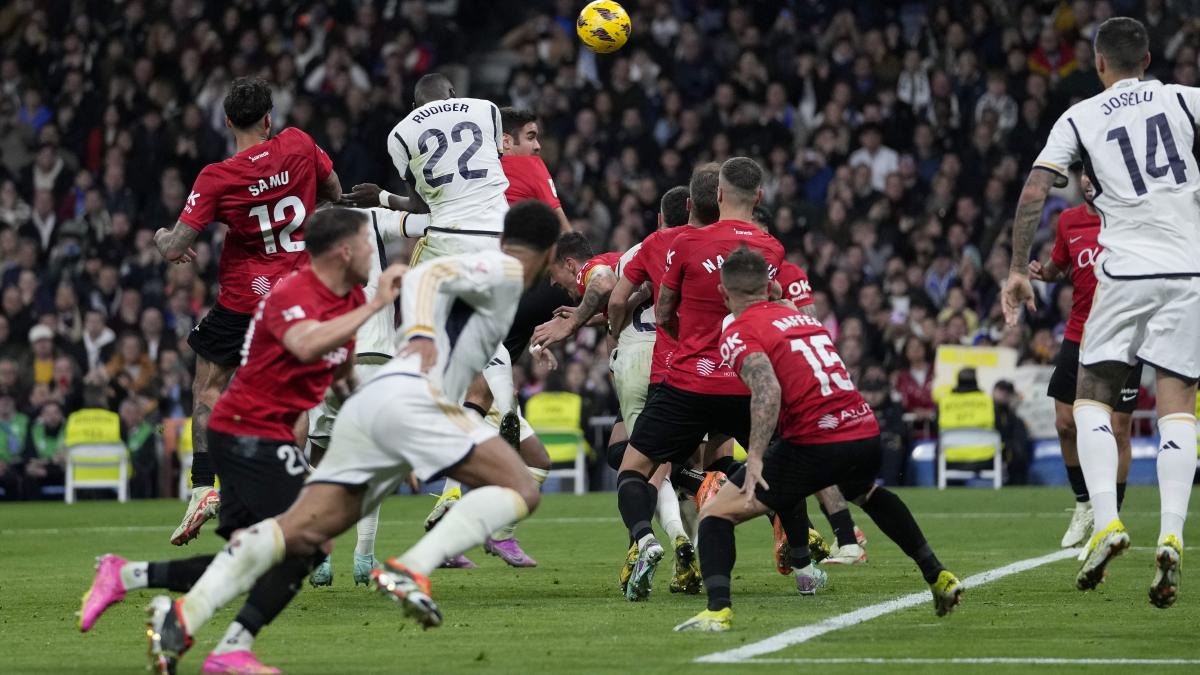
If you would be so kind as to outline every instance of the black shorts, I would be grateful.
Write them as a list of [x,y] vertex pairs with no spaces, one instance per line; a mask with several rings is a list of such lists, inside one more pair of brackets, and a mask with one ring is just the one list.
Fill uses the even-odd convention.
[[[1080,342],[1064,340],[1060,348],[1048,389],[1048,395],[1058,401],[1069,405],[1074,403],[1076,399],[1079,360]],[[1143,363],[1139,361],[1130,373],[1120,392],[1118,401],[1114,407],[1114,412],[1129,414],[1136,409],[1138,394],[1143,367]]]
[[[767,491],[760,487],[756,488],[756,498],[775,512],[791,512],[807,497],[831,485],[838,485],[846,500],[852,500],[866,493],[873,486],[883,457],[879,435],[864,439],[831,443],[798,445],[777,437],[768,449],[763,459],[763,479],[770,487]],[[740,486],[744,479],[744,467],[730,477],[731,481]]]
[[197,326],[193,328],[188,337],[187,343],[197,355],[219,366],[230,368],[237,367],[241,361],[241,353],[246,333],[253,315],[234,312],[217,303],[210,310]]
[[288,509],[299,495],[307,475],[307,465],[302,451],[289,442],[262,438],[230,435],[208,428],[209,451],[214,470],[220,482],[221,504],[217,534],[227,539],[237,530],[253,525],[267,518],[278,516]]
[[658,463],[683,462],[690,458],[707,434],[714,433],[736,438],[744,447],[748,441],[750,426],[750,395],[714,395],[694,393],[677,388],[664,382],[650,388],[647,400],[630,438],[630,445]]

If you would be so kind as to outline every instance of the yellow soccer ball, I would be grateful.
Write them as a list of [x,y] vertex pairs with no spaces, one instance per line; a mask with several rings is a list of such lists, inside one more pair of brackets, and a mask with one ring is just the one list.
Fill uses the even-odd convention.
[[616,51],[626,44],[631,32],[631,21],[625,9],[619,4],[611,0],[593,0],[582,9],[576,22],[577,34],[586,47],[595,53],[610,53]]

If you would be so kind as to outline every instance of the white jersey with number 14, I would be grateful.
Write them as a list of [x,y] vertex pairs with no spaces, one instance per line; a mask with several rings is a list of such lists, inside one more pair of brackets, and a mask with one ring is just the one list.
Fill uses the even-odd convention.
[[1070,107],[1057,121],[1034,165],[1065,175],[1070,164],[1080,159],[1096,190],[1095,205],[1104,223],[1098,240],[1104,250],[1098,262],[1112,278],[1140,278],[1166,276],[1200,276],[1200,169],[1191,151],[1196,135],[1195,115],[1200,114],[1200,89],[1132,78],[1119,81],[1105,91]]

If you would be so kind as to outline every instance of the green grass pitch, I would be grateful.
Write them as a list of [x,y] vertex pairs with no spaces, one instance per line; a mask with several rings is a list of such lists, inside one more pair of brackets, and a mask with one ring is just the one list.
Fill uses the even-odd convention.
[[[724,635],[674,634],[670,628],[703,608],[703,598],[668,594],[669,555],[656,580],[649,602],[631,604],[619,597],[615,581],[626,547],[613,493],[584,496],[549,495],[538,513],[517,530],[524,546],[541,564],[534,570],[513,570],[478,549],[469,553],[482,567],[476,571],[440,570],[433,575],[433,593],[445,613],[446,625],[426,632],[409,623],[391,603],[353,586],[349,575],[354,531],[339,540],[334,556],[335,586],[321,589],[305,588],[284,614],[259,636],[260,658],[293,674],[389,673],[788,672],[815,668],[824,673],[919,672],[940,666],[889,662],[807,665],[771,663],[693,664],[697,657],[765,639],[784,631],[926,588],[913,565],[855,508],[855,518],[869,536],[869,565],[829,570],[831,588],[816,597],[798,597],[791,580],[773,571],[769,525],[759,520],[738,527],[739,555],[734,584],[735,628]],[[1185,576],[1178,604],[1167,612],[1150,607],[1146,596],[1158,523],[1158,496],[1154,488],[1132,488],[1124,516],[1136,547],[1111,565],[1109,580],[1095,593],[1074,591],[1075,560],[1057,561],[968,591],[959,612],[936,620],[930,604],[899,611],[760,657],[764,659],[858,658],[931,658],[1198,659],[1195,630],[1200,623],[1200,579]],[[134,673],[144,668],[143,608],[152,593],[136,590],[104,616],[89,635],[78,633],[75,611],[92,577],[93,557],[109,550],[133,559],[169,558],[214,551],[221,544],[209,528],[187,549],[166,542],[182,511],[182,503],[164,501],[129,503],[87,501],[71,506],[56,503],[0,505],[0,673]],[[940,557],[960,578],[1055,551],[1066,524],[1071,498],[1067,489],[901,490]],[[431,498],[396,497],[384,503],[378,554],[396,554],[419,535]],[[988,664],[951,665],[955,672],[1130,672],[1130,665]],[[236,603],[205,626],[179,672],[198,673],[205,654],[237,611]],[[1199,664],[1153,667],[1156,672],[1197,672]],[[828,530],[813,505],[819,526]]]

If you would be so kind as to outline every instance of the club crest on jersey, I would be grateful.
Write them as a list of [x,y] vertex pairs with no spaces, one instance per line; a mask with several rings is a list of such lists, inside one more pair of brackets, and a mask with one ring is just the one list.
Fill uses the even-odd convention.
[[289,172],[285,170],[277,174],[273,175],[266,179],[259,179],[256,184],[247,187],[252,196],[257,196],[268,190],[287,185],[289,181]]
[[697,360],[696,369],[699,374],[703,376],[710,376],[717,370],[718,364],[707,358],[701,358]]

